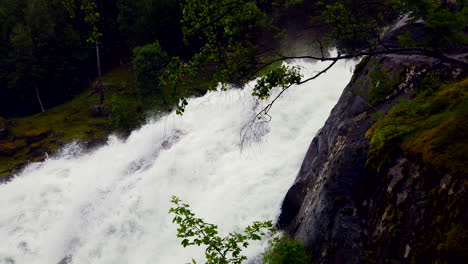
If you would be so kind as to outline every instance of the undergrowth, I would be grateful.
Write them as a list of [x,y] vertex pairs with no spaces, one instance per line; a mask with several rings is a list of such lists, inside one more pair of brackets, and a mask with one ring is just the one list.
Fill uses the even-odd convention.
[[284,234],[269,241],[269,245],[263,254],[263,264],[306,264],[310,263],[310,257],[308,253],[306,248],[299,242],[290,238],[285,234]]
[[[423,82],[415,97],[410,100],[404,100],[395,105],[382,119],[378,121],[368,130],[366,137],[370,139],[370,150],[368,156],[367,165],[378,171],[392,152],[400,149],[405,153],[420,157],[424,163],[429,164],[441,172],[449,171],[456,174],[466,175],[466,161],[468,157],[468,106],[467,102],[468,94],[468,78],[458,83],[442,84],[434,85],[434,82]],[[435,78],[433,74],[429,78]],[[431,83],[430,87],[427,83]]]

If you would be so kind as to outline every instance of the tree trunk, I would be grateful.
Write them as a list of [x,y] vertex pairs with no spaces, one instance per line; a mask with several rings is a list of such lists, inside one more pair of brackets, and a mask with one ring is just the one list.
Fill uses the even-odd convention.
[[36,85],[35,87],[36,95],[40,106],[43,113],[44,111],[45,113],[45,110],[42,103],[39,93],[38,87]]
[[96,39],[96,55],[97,61],[98,79],[98,91],[100,95],[100,104],[103,104],[104,100],[104,88],[102,82],[101,69],[100,60],[99,47],[99,43]]

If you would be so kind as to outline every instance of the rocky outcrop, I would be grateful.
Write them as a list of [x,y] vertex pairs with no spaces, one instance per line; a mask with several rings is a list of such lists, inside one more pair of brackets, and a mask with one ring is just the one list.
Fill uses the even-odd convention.
[[[453,239],[462,227],[456,223],[464,221],[466,194],[466,175],[441,174],[425,163],[418,157],[396,151],[384,161],[378,170],[370,168],[368,161],[370,143],[366,133],[376,121],[400,100],[410,98],[414,90],[421,85],[422,79],[432,72],[437,72],[443,80],[459,80],[466,76],[465,69],[423,56],[406,56],[393,55],[366,58],[356,68],[354,77],[344,91],[325,124],[312,141],[294,184],[285,197],[278,225],[309,248],[315,263],[430,263],[439,258],[445,263],[462,263],[457,261],[466,260],[466,245],[457,245],[467,237]],[[375,80],[382,73],[386,74],[385,78]],[[449,211],[444,204],[453,206]]]

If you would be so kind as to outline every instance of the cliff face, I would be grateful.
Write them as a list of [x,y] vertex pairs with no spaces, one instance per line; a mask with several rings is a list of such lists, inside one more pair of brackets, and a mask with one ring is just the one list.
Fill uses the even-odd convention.
[[[466,157],[468,128],[466,110],[466,69],[430,58],[419,56],[403,56],[393,55],[365,58],[356,68],[355,75],[332,111],[324,126],[312,141],[294,184],[287,193],[282,208],[279,225],[293,237],[306,245],[310,250],[314,263],[437,263],[461,263],[467,260],[466,198]],[[425,113],[418,114],[413,118],[401,119],[402,114],[423,107],[403,104],[402,100],[413,102],[418,95],[422,105],[432,100],[436,101],[451,88],[444,82],[456,84],[459,93],[447,99],[447,103],[462,100],[455,106],[443,106]],[[440,140],[433,135],[438,130],[454,131],[458,134],[448,136],[434,148],[434,140]],[[440,126],[444,116],[460,107],[456,121]],[[394,132],[387,132],[385,139],[379,138],[384,129],[394,129],[389,126],[392,117],[396,119]],[[411,147],[417,143],[421,145],[421,151]],[[420,122],[437,118],[429,125]],[[421,130],[407,130],[421,124]],[[461,152],[455,157],[449,156],[456,150]],[[401,104],[403,110],[395,109],[395,104]],[[434,89],[431,93],[420,91]],[[426,139],[428,134],[433,136]]]

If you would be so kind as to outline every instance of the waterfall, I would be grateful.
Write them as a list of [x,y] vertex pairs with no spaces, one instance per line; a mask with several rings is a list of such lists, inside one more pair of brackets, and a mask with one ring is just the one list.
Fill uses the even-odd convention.
[[[192,258],[203,264],[203,249],[195,247],[182,248],[176,234],[176,225],[171,222],[173,216],[168,214],[171,196],[175,195],[189,204],[197,216],[218,225],[222,234],[241,229],[255,221],[275,220],[279,214],[282,199],[293,182],[311,140],[323,124],[351,76],[352,63],[341,61],[328,72],[318,79],[290,89],[275,103],[270,113],[272,119],[253,132],[254,140],[241,148],[241,141],[253,135],[240,133],[244,127],[268,102],[258,102],[251,96],[253,83],[248,83],[245,88],[210,92],[202,97],[190,99],[184,115],[171,114],[149,121],[124,140],[111,135],[106,145],[85,153],[77,144],[69,145],[43,162],[31,164],[8,183],[0,185],[0,264],[56,264],[69,255],[73,264],[180,264],[189,263]],[[299,61],[294,64],[302,67],[306,77],[328,64]],[[264,242],[258,242],[244,251],[251,259],[261,252]]]

